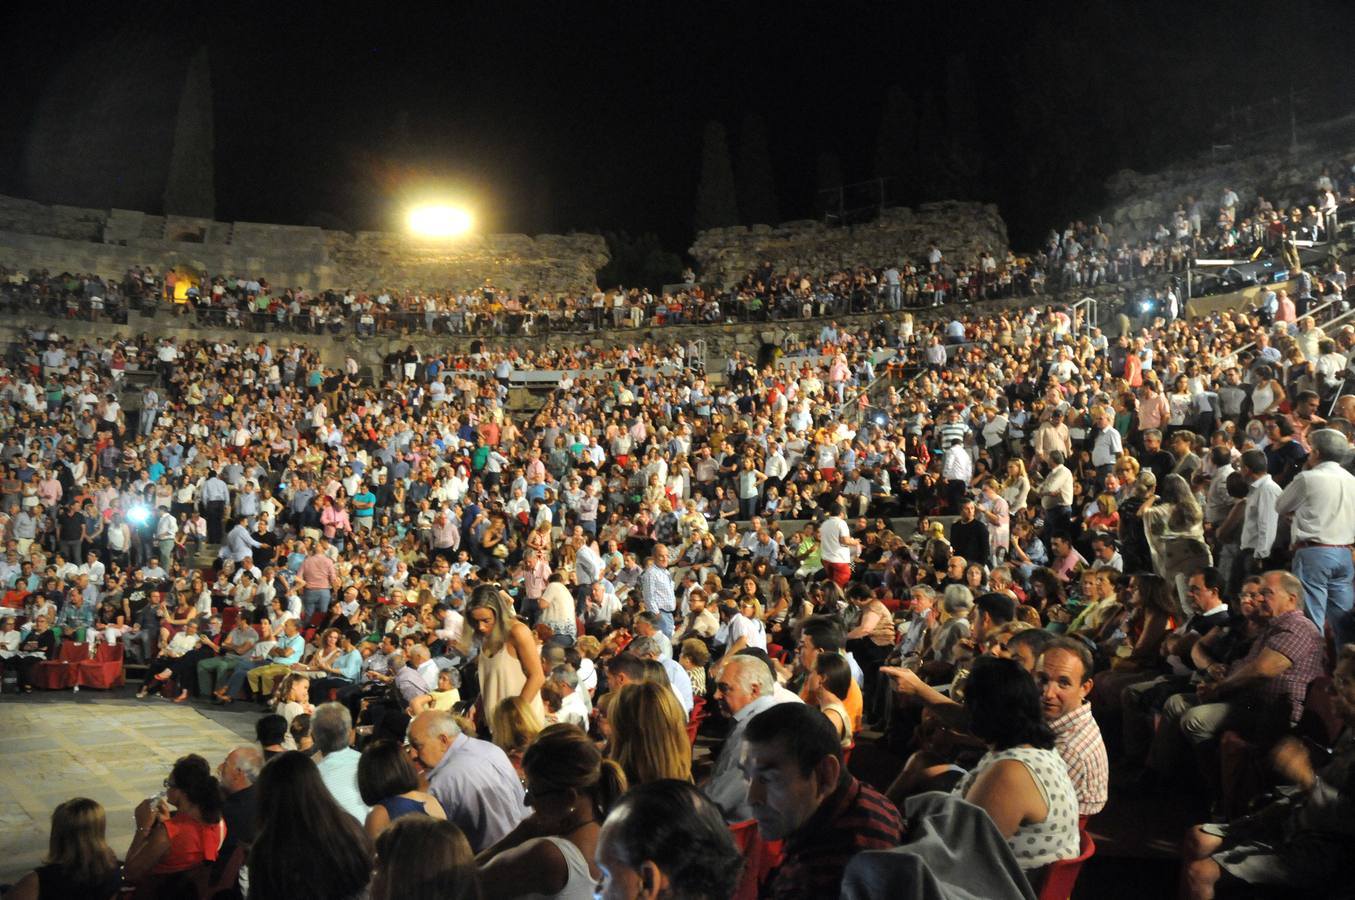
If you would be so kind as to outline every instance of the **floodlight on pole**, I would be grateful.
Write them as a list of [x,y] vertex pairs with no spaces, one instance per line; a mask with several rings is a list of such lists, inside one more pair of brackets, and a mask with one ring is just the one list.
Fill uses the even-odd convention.
[[423,205],[411,209],[408,216],[408,227],[412,233],[425,237],[455,237],[467,233],[473,225],[473,220],[469,211],[459,207],[443,205]]

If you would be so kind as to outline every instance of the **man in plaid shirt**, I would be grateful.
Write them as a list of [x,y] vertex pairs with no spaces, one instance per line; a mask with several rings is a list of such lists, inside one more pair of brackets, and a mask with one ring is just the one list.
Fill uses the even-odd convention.
[[1093,660],[1087,646],[1075,638],[1057,638],[1046,646],[1037,663],[1035,676],[1042,692],[1042,709],[1045,719],[1055,736],[1055,746],[1064,761],[1077,795],[1080,816],[1087,817],[1099,813],[1107,801],[1109,772],[1107,755],[1099,727],[1092,715],[1087,698],[1092,687]]
[[1302,612],[1302,583],[1289,572],[1276,570],[1263,574],[1259,601],[1269,619],[1245,657],[1233,663],[1222,680],[1202,683],[1195,693],[1172,696],[1163,709],[1163,720],[1155,735],[1149,765],[1156,776],[1171,776],[1180,755],[1181,736],[1197,747],[1229,729],[1242,729],[1248,737],[1272,737],[1299,721],[1309,684],[1323,672],[1324,645],[1320,631]]
[[748,780],[747,801],[764,841],[784,840],[784,858],[762,886],[758,895],[769,900],[813,900],[837,896],[847,864],[860,851],[897,847],[903,840],[903,825],[898,811],[888,799],[847,772],[837,731],[815,706],[787,702],[767,709],[750,719],[744,733],[743,773]]

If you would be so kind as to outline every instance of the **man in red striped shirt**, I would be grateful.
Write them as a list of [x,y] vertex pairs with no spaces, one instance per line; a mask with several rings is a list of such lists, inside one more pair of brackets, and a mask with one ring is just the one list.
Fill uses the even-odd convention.
[[764,840],[784,840],[784,858],[761,887],[760,897],[783,900],[836,897],[848,862],[860,851],[895,847],[903,841],[903,827],[898,811],[889,800],[847,772],[837,731],[821,711],[808,704],[775,705],[752,718],[745,729],[742,767],[749,782],[748,803]]

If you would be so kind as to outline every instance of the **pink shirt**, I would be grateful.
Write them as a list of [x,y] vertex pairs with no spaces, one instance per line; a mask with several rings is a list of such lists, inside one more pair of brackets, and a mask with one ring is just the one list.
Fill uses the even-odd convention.
[[298,570],[298,578],[303,582],[303,589],[310,590],[323,590],[330,589],[336,579],[336,572],[333,562],[326,556],[322,554],[312,554],[305,559]]
[[1158,393],[1155,397],[1149,398],[1145,397],[1139,408],[1139,424],[1141,429],[1160,429],[1168,419],[1170,414],[1169,405],[1164,395]]

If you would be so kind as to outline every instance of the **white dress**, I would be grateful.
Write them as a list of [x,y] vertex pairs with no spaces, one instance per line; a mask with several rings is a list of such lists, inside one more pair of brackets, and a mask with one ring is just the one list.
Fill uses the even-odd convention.
[[975,769],[965,775],[955,787],[954,792],[963,798],[979,775],[989,766],[1003,760],[1015,760],[1025,765],[1047,805],[1048,813],[1043,822],[1021,825],[1008,842],[1021,868],[1027,870],[1039,868],[1056,861],[1076,858],[1080,851],[1077,796],[1062,758],[1055,749],[1044,750],[1030,747],[1017,747],[1004,751],[990,751],[981,758]]

